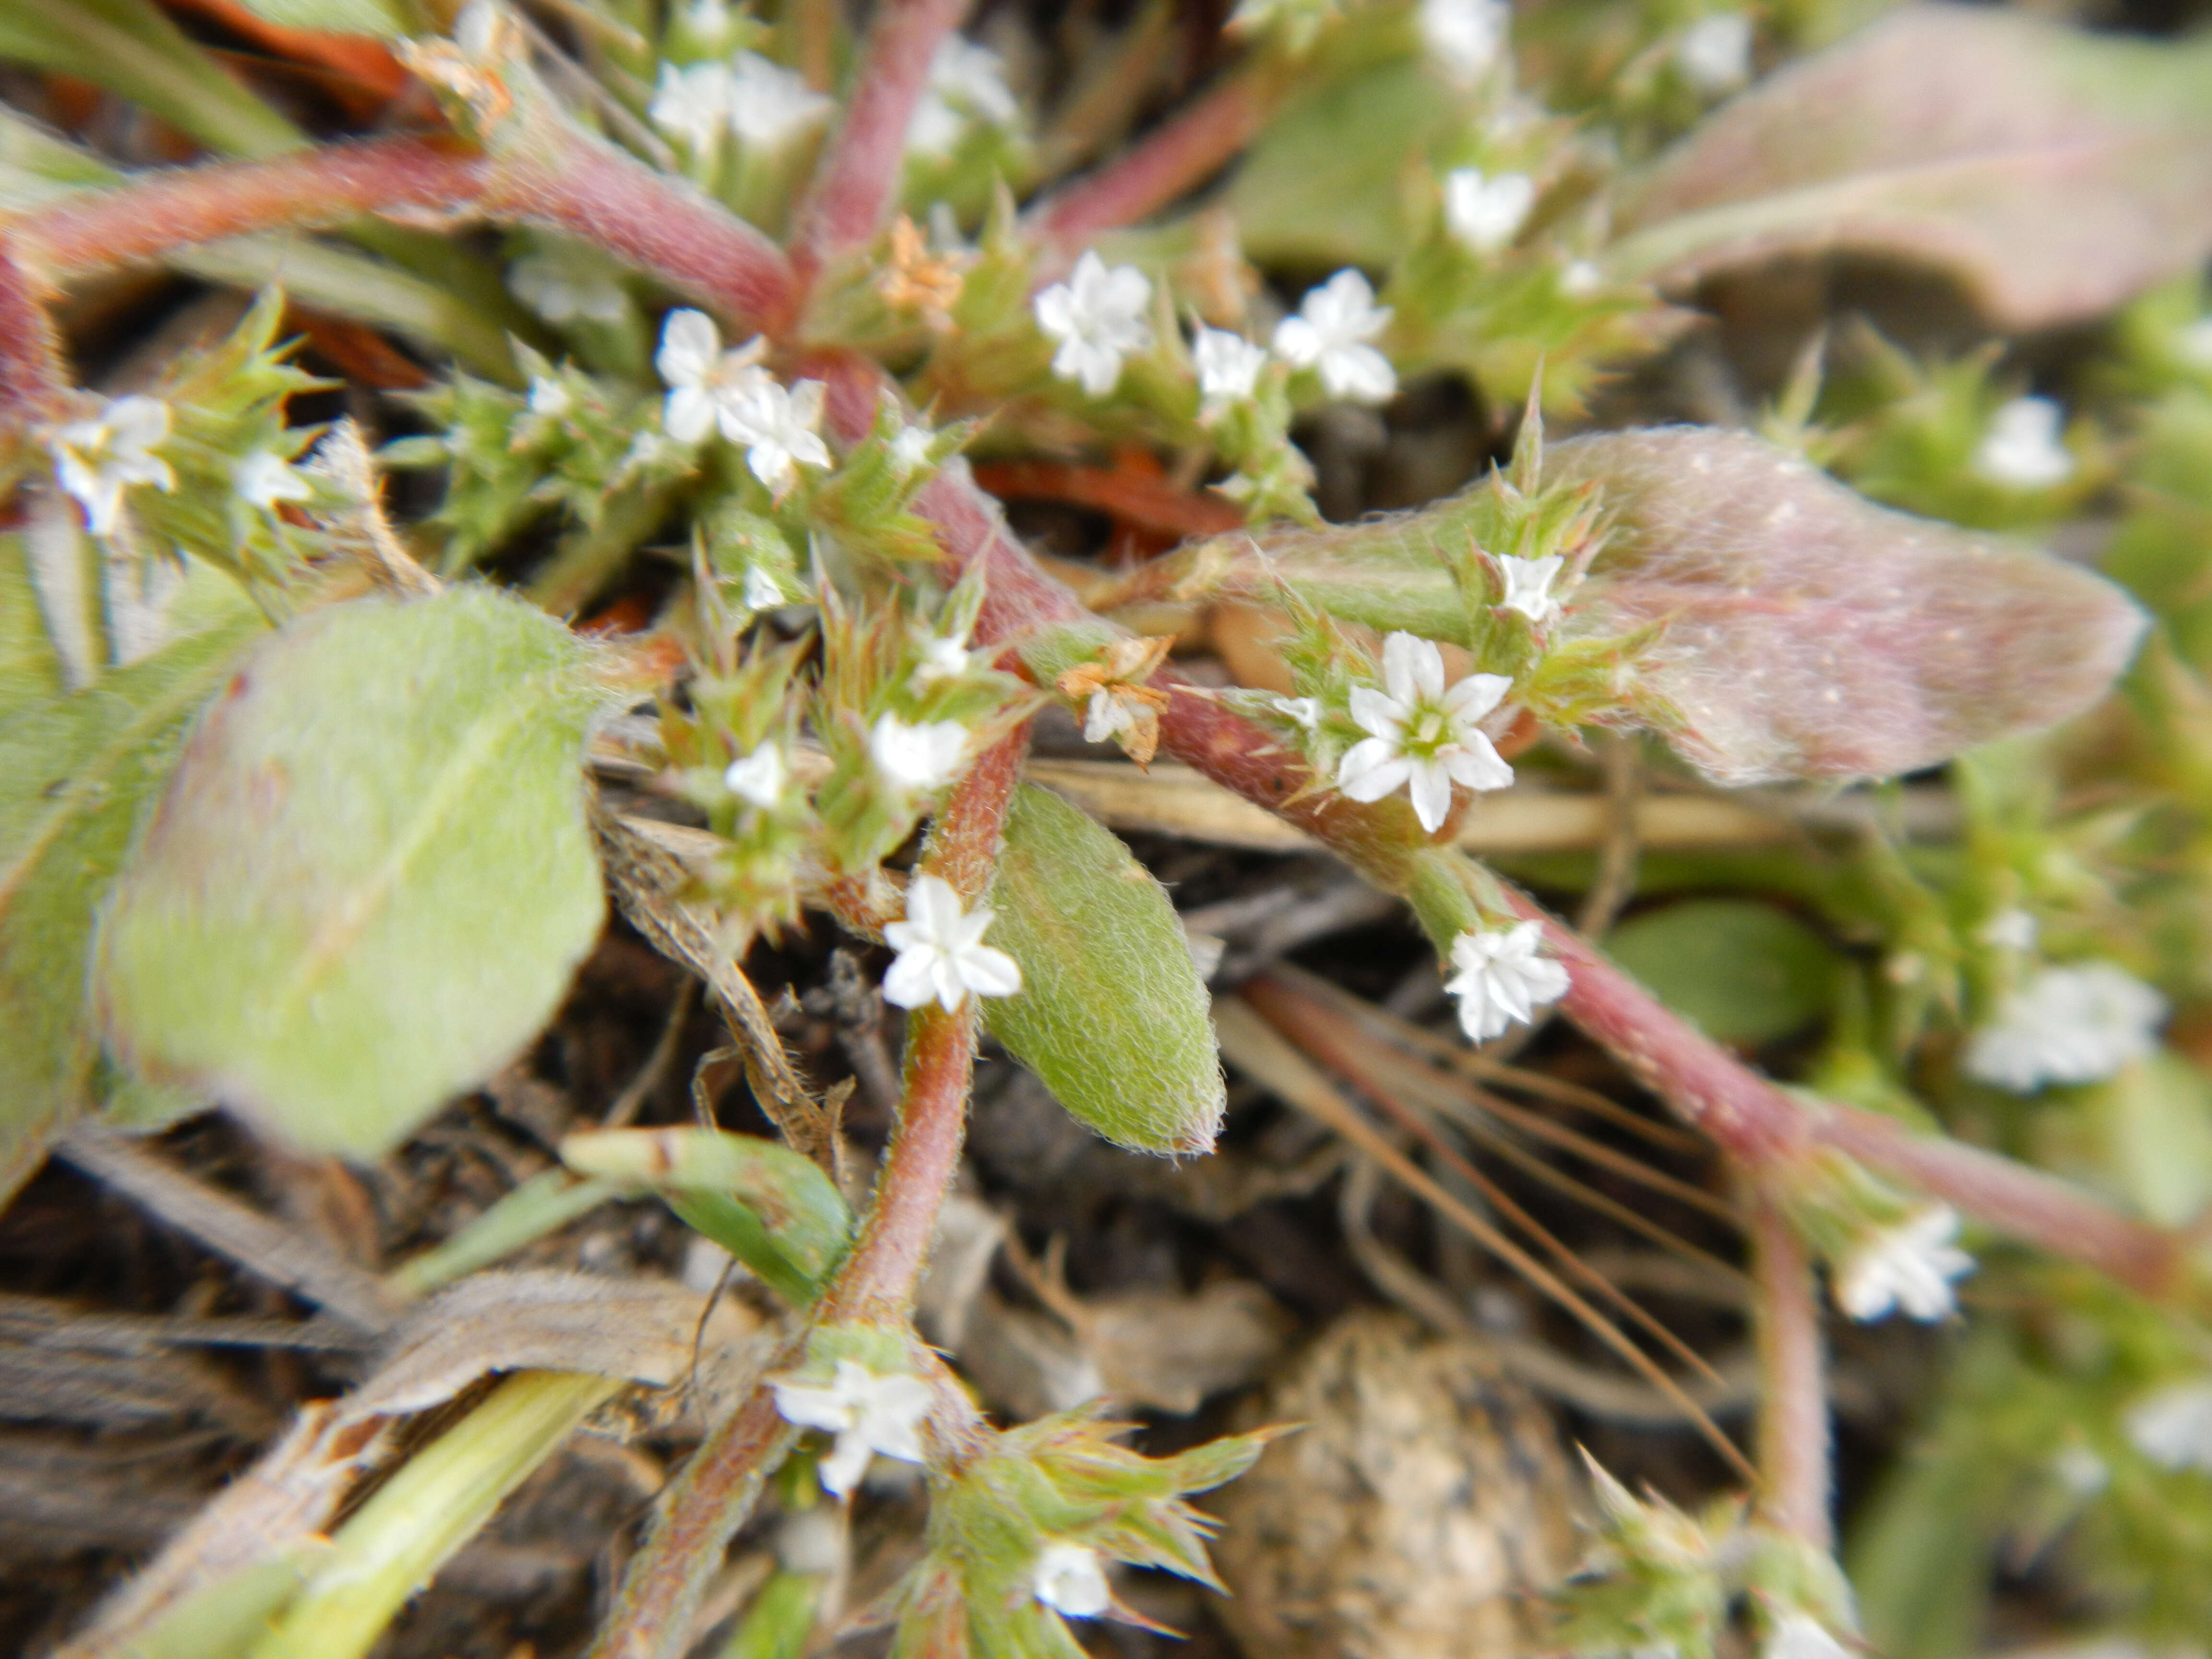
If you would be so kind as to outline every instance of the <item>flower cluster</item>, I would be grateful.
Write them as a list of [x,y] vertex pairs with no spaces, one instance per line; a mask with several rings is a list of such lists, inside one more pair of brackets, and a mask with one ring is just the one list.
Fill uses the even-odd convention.
[[832,459],[819,433],[824,392],[821,381],[805,380],[788,389],[758,365],[766,348],[759,339],[726,352],[712,320],[698,311],[684,309],[670,313],[655,365],[669,387],[662,422],[670,437],[695,445],[717,428],[726,441],[744,447],[751,472],[780,497],[795,484],[799,464],[827,468]]
[[771,150],[824,124],[836,107],[835,100],[810,88],[802,76],[752,52],[740,51],[726,62],[709,61],[683,66],[664,63],[647,112],[654,125],[698,155],[711,155],[726,132],[748,144]]

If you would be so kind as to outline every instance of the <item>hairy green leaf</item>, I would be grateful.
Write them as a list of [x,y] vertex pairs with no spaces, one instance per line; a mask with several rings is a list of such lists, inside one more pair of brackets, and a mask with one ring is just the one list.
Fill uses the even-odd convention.
[[17,590],[22,569],[14,538],[0,549],[0,1201],[33,1169],[52,1133],[89,1107],[98,1045],[85,989],[96,906],[122,866],[142,815],[168,775],[193,713],[219,686],[231,660],[264,624],[241,591],[218,573],[201,568],[195,574],[216,597],[190,607],[192,625],[150,655],[74,694],[61,695],[51,652],[45,651],[34,602]]
[[200,724],[102,927],[96,983],[111,1042],[142,1073],[199,1087],[314,1150],[372,1157],[398,1142],[450,1095],[476,1085],[511,1058],[547,1019],[601,923],[604,900],[585,813],[579,760],[586,726],[600,697],[585,647],[552,618],[487,588],[467,587],[422,601],[364,599],[313,613],[281,632],[245,664]]
[[653,1188],[690,1224],[723,1245],[787,1298],[803,1304],[815,1299],[848,1251],[854,1230],[850,1212],[833,1182],[817,1164],[791,1148],[763,1139],[708,1129],[669,1128],[588,1132],[569,1136],[560,1147],[563,1159],[578,1174]]
[[2089,33],[2009,9],[1926,4],[1900,10],[1840,46],[1785,69],[1723,109],[1662,161],[1626,214],[1629,235],[1607,257],[1616,273],[1685,285],[1711,273],[1786,256],[1841,252],[1931,264],[1956,276],[2000,326],[2019,331],[2089,319],[2168,276],[2196,268],[2212,248],[2212,38],[2178,43]]
[[1024,989],[1013,997],[985,1000],[984,1015],[990,1032],[1046,1084],[1070,1112],[1101,1135],[1121,1146],[1161,1153],[1197,1153],[1211,1150],[1224,1105],[1224,1085],[1208,1014],[1209,998],[1189,955],[1183,930],[1164,890],[1115,836],[1060,798],[1030,785],[1016,792],[990,902],[999,914],[989,942],[1012,954],[1023,971]]

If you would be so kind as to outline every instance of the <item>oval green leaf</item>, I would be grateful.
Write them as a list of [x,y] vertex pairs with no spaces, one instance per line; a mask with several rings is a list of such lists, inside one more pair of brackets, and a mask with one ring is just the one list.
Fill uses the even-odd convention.
[[132,866],[118,884],[99,939],[95,987],[111,1043],[142,1074],[196,1087],[262,1120],[304,1149],[368,1157],[393,1146],[450,1096],[478,1084],[513,1057],[547,1019],[602,922],[604,897],[586,817],[580,758],[586,724],[600,696],[585,647],[553,618],[490,589],[471,586],[421,601],[367,599],[327,608],[293,623],[249,658],[201,719]]
[[1137,1150],[1175,1155],[1210,1152],[1225,1106],[1224,1084],[1209,1015],[1210,999],[1190,957],[1182,927],[1165,892],[1116,837],[1057,796],[1027,784],[1016,792],[990,902],[997,914],[989,940],[1020,964],[1024,986],[1018,995],[984,1001],[989,1032],[1042,1081],[1073,1115],[1108,1140]]
[[1607,939],[1607,953],[1673,1009],[1720,1041],[1749,1044],[1767,1042],[1802,1030],[1825,1012],[1835,988],[1838,961],[1825,941],[1797,919],[1757,900],[1732,899],[1687,900],[1631,920]]

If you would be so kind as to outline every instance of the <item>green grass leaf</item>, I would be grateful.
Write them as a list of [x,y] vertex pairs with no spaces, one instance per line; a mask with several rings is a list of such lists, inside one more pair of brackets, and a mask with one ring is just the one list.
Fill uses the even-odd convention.
[[1224,1105],[1224,1085],[1208,1014],[1210,1001],[1167,894],[1115,836],[1060,798],[1025,785],[1015,794],[991,902],[998,915],[988,941],[1012,956],[1023,970],[1024,989],[1013,997],[985,1000],[984,1015],[991,1033],[1040,1078],[1073,1115],[1109,1140],[1141,1151],[1194,1154],[1211,1150]]
[[305,1149],[368,1157],[396,1145],[441,1103],[504,1065],[549,1018],[602,921],[604,898],[584,810],[580,750],[599,696],[585,647],[554,619],[489,588],[465,587],[418,602],[362,599],[314,613],[283,630],[245,664],[197,729],[134,865],[119,885],[100,939],[97,988],[112,1043],[135,1068],[249,1111]]

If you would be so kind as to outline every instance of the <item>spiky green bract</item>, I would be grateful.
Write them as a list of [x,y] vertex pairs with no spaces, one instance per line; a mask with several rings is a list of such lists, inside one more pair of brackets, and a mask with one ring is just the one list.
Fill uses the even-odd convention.
[[982,1002],[988,1028],[1079,1120],[1110,1141],[1140,1151],[1181,1155],[1211,1151],[1225,1105],[1224,1086],[1209,1016],[1210,1000],[1167,893],[1117,838],[1068,803],[1034,786],[1022,786],[1013,799],[990,902],[996,915],[988,942],[1012,956],[1023,970],[1020,993]]
[[549,1017],[604,916],[600,878],[584,811],[581,751],[586,723],[609,695],[584,644],[534,608],[485,588],[463,587],[415,602],[368,599],[328,607],[293,623],[250,657],[201,720],[100,927],[95,986],[111,1042],[135,1068],[248,1110],[305,1148],[368,1157],[389,1150],[446,1099],[503,1066]]
[[1229,1481],[1250,1466],[1278,1429],[1219,1440],[1170,1458],[1151,1460],[1115,1443],[1133,1428],[1083,1408],[1001,1433],[985,1431],[975,1449],[933,1473],[927,1554],[903,1589],[894,1659],[1073,1659],[1082,1652],[1060,1614],[1037,1598],[1036,1573],[1039,1555],[1051,1543],[1073,1544],[1095,1551],[1102,1559],[1168,1571],[1219,1589],[1204,1546],[1212,1522],[1183,1499]]
[[913,497],[942,465],[962,449],[974,431],[971,424],[953,425],[933,433],[919,459],[903,458],[896,447],[905,428],[895,398],[881,401],[870,434],[844,456],[836,471],[819,483],[811,497],[809,524],[815,529],[835,537],[845,550],[908,565],[934,561],[940,554],[934,530],[910,508]]
[[170,775],[194,713],[218,688],[234,660],[265,625],[240,588],[219,572],[198,566],[170,617],[179,629],[169,642],[134,664],[108,670],[91,686],[64,693],[59,668],[42,636],[20,535],[0,538],[0,1202],[39,1164],[51,1134],[93,1106],[99,1045],[86,989],[96,910],[127,858],[135,832]]
[[729,1250],[779,1293],[799,1306],[814,1302],[851,1245],[852,1215],[831,1180],[811,1161],[779,1143],[709,1128],[593,1131],[568,1136],[560,1146],[562,1160],[579,1174],[641,1184],[659,1192],[685,1221]]
[[1854,1624],[1850,1589],[1826,1552],[1748,1516],[1741,1500],[1723,1498],[1692,1516],[1654,1493],[1640,1499],[1585,1453],[1601,1514],[1595,1540],[1581,1571],[1553,1600],[1560,1620],[1554,1635],[1561,1649],[1579,1655],[1607,1655],[1644,1650],[1671,1650],[1685,1659],[1712,1659],[1737,1601],[1747,1597],[1764,1623],[1796,1613],[1812,1617],[1831,1631],[1849,1632]]

